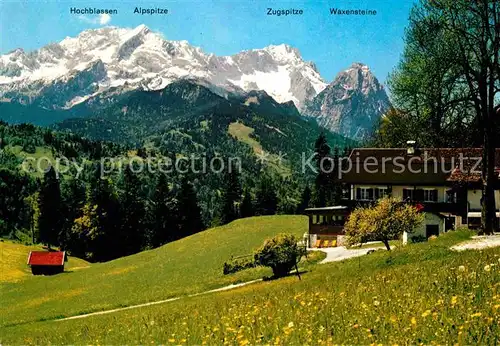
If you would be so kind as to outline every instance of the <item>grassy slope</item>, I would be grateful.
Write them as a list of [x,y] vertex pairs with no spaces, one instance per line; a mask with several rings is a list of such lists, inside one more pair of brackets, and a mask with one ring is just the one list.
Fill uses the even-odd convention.
[[[9,241],[2,241],[0,244],[0,283],[13,283],[28,279],[32,277],[30,269],[26,264],[29,252],[33,250],[42,250],[41,246],[27,246]],[[65,269],[71,271],[89,267],[89,263],[81,259],[69,256],[68,261],[65,265]]]
[[280,174],[283,176],[289,176],[291,172],[290,168],[286,166],[282,160],[279,156],[275,154],[267,153],[263,150],[262,145],[255,139],[250,136],[254,133],[254,129],[240,122],[234,122],[229,125],[228,129],[228,133],[233,136],[240,141],[250,146],[253,150],[256,155],[267,155],[266,162],[272,167]]
[[263,268],[254,269],[227,276],[222,275],[222,264],[233,256],[249,254],[267,238],[281,232],[291,233],[300,236],[307,230],[307,218],[303,216],[270,216],[238,220],[228,225],[208,230],[153,250],[122,258],[107,263],[95,264],[85,270],[66,273],[51,277],[34,277],[17,284],[5,284],[1,286],[2,303],[0,308],[1,324],[6,325],[70,315],[157,300],[191,293],[195,293],[237,282],[258,278],[271,273]]
[[263,150],[261,145],[258,141],[251,137],[251,135],[254,131],[254,129],[247,126],[240,122],[236,122],[230,124],[228,128],[228,133],[236,138],[240,141],[247,144],[252,147],[252,148],[256,154],[261,154]]
[[[3,342],[38,344],[56,343],[111,344],[136,343],[145,344],[287,344],[331,344],[335,343],[364,344],[491,344],[498,342],[500,309],[500,248],[457,253],[449,250],[449,246],[469,237],[470,233],[452,232],[432,242],[410,245],[396,249],[390,253],[384,251],[339,263],[320,265],[304,275],[301,282],[295,277],[254,284],[236,290],[207,295],[156,306],[130,310],[101,316],[63,322],[47,321],[7,328]],[[463,264],[465,271],[458,270]]]

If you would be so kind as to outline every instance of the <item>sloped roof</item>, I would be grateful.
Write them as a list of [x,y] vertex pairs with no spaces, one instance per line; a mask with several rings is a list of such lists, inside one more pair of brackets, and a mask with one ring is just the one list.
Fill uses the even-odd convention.
[[28,265],[33,265],[56,266],[60,266],[64,264],[65,252],[63,251],[52,251],[54,252],[46,251],[31,251],[28,258]]
[[[352,150],[349,156],[349,160],[352,165],[352,169],[347,169],[346,164],[342,164],[343,174],[341,180],[347,183],[392,184],[431,185],[459,182],[480,182],[480,174],[470,171],[473,169],[477,171],[481,169],[481,165],[476,166],[476,161],[482,157],[482,148],[418,148],[414,155],[409,155],[406,148],[357,148]],[[500,149],[496,149],[495,165],[496,171],[500,173]],[[385,170],[379,169],[383,166]],[[411,166],[412,170],[407,168]]]

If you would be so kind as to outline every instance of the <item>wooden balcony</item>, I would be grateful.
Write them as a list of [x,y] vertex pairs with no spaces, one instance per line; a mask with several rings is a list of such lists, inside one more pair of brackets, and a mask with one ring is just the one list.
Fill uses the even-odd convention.
[[[467,207],[465,203],[453,202],[430,202],[416,201],[408,202],[414,205],[419,205],[423,206],[423,212],[440,213],[446,213],[462,215],[462,214],[466,213]],[[370,207],[375,205],[376,201],[358,200],[345,200],[341,203],[347,206],[351,210],[361,207]]]
[[[453,202],[420,202],[424,207],[423,211],[425,212],[440,213],[461,214],[466,212],[466,206],[459,203]],[[418,201],[413,203],[419,203]]]
[[343,227],[344,226],[338,225],[330,225],[314,224],[310,224],[309,231],[310,234],[327,235],[340,235],[344,234]]

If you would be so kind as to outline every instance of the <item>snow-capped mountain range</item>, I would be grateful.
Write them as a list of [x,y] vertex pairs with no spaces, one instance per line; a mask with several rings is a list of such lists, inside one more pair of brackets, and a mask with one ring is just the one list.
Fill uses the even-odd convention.
[[113,100],[110,96],[130,90],[160,90],[175,81],[186,79],[207,87],[218,95],[226,97],[230,94],[240,95],[255,90],[262,90],[280,103],[292,101],[303,115],[315,117],[322,126],[352,138],[369,131],[390,105],[382,86],[365,64],[355,63],[349,69],[342,71],[330,85],[325,82],[312,62],[304,61],[297,49],[284,44],[249,50],[230,56],[219,56],[205,53],[201,48],[190,45],[187,41],[168,41],[159,33],[153,32],[143,24],[133,29],[109,27],[83,31],[76,37],[67,37],[60,42],[47,45],[36,51],[28,52],[18,49],[0,56],[0,102],[16,103],[51,109],[71,109],[75,105],[99,99]]
[[284,44],[246,51],[230,56],[217,56],[205,53],[201,48],[192,46],[186,41],[166,41],[161,34],[153,32],[143,24],[133,29],[110,27],[84,31],[75,38],[68,37],[58,43],[48,45],[36,51],[27,53],[20,48],[0,57],[0,93],[6,94],[10,91],[30,91],[34,96],[46,88],[57,84],[66,83],[84,73],[86,78],[76,84],[86,92],[73,94],[71,99],[64,100],[67,107],[80,102],[111,87],[127,86],[131,88],[141,87],[152,90],[162,89],[171,82],[182,78],[199,79],[225,89],[235,91],[264,90],[279,102],[292,101],[300,108],[304,101],[313,97],[327,86],[312,62],[304,62],[298,50]]

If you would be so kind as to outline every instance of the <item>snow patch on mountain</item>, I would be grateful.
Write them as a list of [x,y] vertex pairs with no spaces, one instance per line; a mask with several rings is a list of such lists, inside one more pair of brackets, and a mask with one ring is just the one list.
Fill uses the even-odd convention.
[[290,73],[286,66],[278,66],[276,71],[263,72],[261,71],[256,71],[252,74],[242,74],[239,80],[235,80],[229,79],[230,82],[240,87],[244,90],[264,90],[276,100],[281,103],[292,100],[296,104],[300,104],[300,100],[295,97],[291,91],[291,86]]

